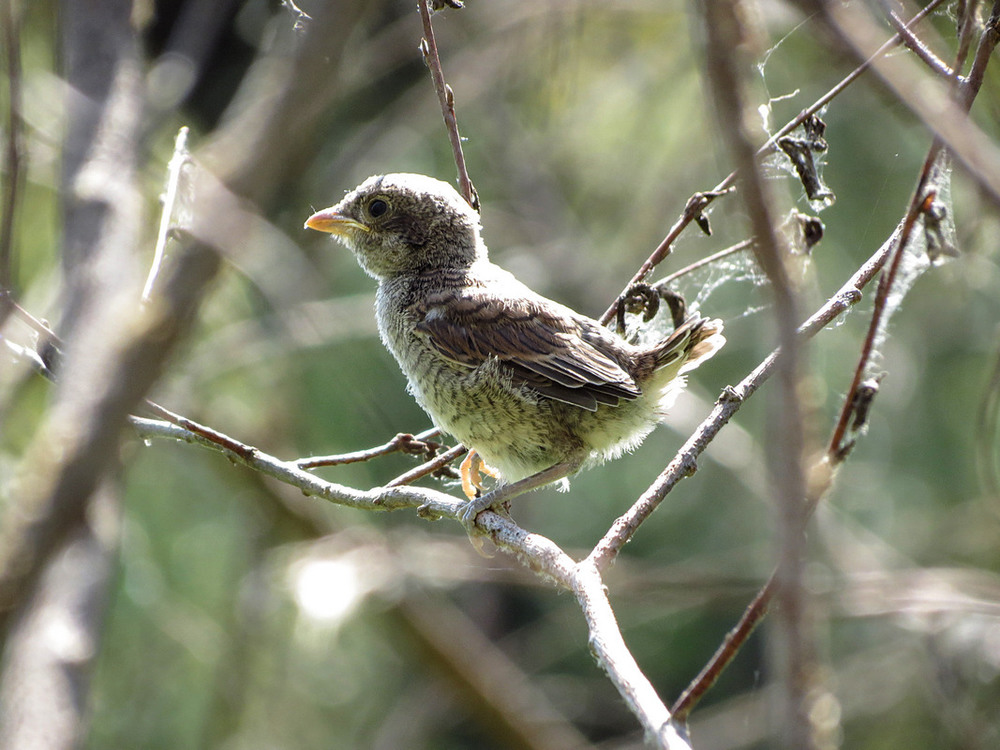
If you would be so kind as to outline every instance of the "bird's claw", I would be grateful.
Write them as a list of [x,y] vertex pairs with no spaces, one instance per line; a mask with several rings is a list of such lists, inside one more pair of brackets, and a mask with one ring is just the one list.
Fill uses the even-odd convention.
[[484,557],[492,557],[485,552],[483,538],[488,533],[477,525],[477,520],[480,513],[487,510],[492,510],[498,512],[504,512],[501,505],[494,506],[494,491],[484,495],[473,498],[460,506],[457,513],[458,519],[466,531],[470,542],[479,554]]
[[458,515],[460,521],[470,531],[476,529],[476,520],[479,514],[484,511],[490,509],[493,502],[492,493],[487,494],[470,499],[459,508]]

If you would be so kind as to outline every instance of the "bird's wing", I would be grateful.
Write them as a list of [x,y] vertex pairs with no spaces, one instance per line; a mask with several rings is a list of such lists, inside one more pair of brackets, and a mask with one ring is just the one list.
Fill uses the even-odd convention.
[[412,309],[418,320],[416,329],[441,354],[456,363],[473,369],[494,358],[510,376],[513,385],[528,387],[541,395],[594,411],[599,404],[617,405],[620,399],[632,400],[642,394],[633,379],[611,355],[609,336],[591,329],[596,325],[583,321],[568,310],[541,298],[528,298],[518,295],[499,297],[480,289],[466,288],[429,295]]

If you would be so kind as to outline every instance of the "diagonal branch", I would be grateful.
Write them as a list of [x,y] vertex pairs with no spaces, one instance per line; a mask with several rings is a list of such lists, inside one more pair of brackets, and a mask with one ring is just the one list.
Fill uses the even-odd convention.
[[[578,564],[551,540],[525,530],[509,518],[492,511],[479,515],[478,524],[489,532],[497,546],[514,555],[523,565],[559,587],[573,592],[579,601],[588,625],[591,646],[597,660],[648,733],[657,740],[658,747],[679,750],[690,748],[672,722],[670,713],[629,652],[616,622],[599,569],[588,560]],[[181,440],[219,452],[232,461],[300,489],[307,495],[313,495],[344,506],[373,511],[416,509],[422,516],[458,518],[461,501],[440,491],[417,487],[386,487],[363,491],[323,480],[299,468],[294,462],[284,461],[224,434],[183,418],[185,427],[166,421],[131,417],[131,424],[139,437]]]

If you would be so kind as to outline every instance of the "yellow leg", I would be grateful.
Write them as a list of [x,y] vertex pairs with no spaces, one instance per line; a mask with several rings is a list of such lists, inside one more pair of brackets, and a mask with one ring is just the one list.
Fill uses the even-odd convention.
[[463,492],[470,501],[480,496],[483,490],[482,479],[483,474],[496,478],[496,471],[485,463],[475,450],[470,450],[460,466],[460,473]]

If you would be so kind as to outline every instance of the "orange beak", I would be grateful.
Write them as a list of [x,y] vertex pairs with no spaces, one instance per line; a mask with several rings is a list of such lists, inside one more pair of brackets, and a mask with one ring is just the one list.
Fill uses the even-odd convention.
[[332,209],[328,208],[315,213],[306,220],[304,227],[340,236],[346,236],[355,230],[370,231],[369,227]]

